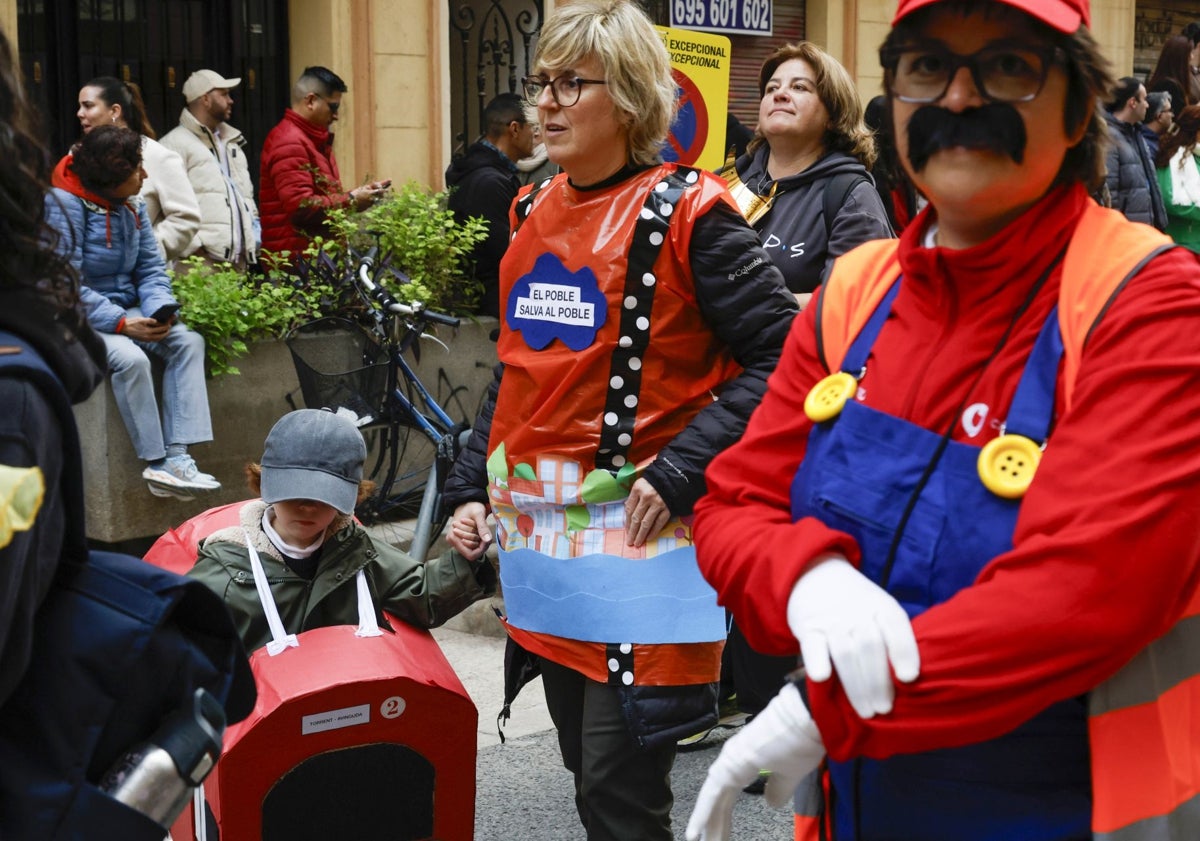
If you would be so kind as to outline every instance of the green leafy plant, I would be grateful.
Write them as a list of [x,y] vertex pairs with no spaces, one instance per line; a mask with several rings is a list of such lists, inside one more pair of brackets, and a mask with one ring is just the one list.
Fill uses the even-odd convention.
[[401,270],[410,279],[403,283],[386,273],[380,277],[399,300],[418,301],[434,309],[459,313],[470,312],[481,296],[482,288],[465,270],[467,260],[476,245],[487,237],[487,221],[476,216],[459,225],[447,204],[448,192],[433,192],[414,181],[410,181],[364,212],[356,213],[343,209],[328,211],[327,221],[333,243],[325,242],[326,252],[344,255],[347,246],[362,252],[378,243],[387,265]]
[[433,192],[415,182],[410,182],[362,214],[338,208],[326,212],[328,236],[314,238],[302,255],[261,253],[262,275],[248,275],[228,264],[213,264],[195,256],[179,263],[172,273],[174,293],[183,306],[181,318],[205,338],[208,369],[212,375],[239,373],[233,361],[247,353],[249,342],[281,338],[298,325],[329,314],[356,317],[363,305],[351,286],[341,281],[355,268],[348,256],[350,248],[361,253],[378,244],[385,263],[409,276],[406,282],[386,272],[379,277],[399,300],[420,302],[435,310],[468,313],[481,295],[481,287],[464,271],[465,262],[475,245],[486,237],[487,222],[475,217],[460,225],[448,209],[446,192]]
[[232,362],[248,353],[248,343],[258,340],[283,338],[291,328],[324,314],[335,294],[327,284],[316,282],[300,282],[276,261],[266,263],[266,275],[250,276],[228,264],[215,265],[195,256],[183,261],[172,272],[172,284],[175,295],[182,305],[181,317],[186,324],[205,338],[209,373],[213,375],[240,373]]

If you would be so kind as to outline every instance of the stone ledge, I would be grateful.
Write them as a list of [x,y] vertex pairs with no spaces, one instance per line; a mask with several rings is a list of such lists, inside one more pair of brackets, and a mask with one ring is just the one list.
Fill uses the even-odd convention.
[[[86,401],[74,408],[82,444],[88,538],[105,543],[116,543],[156,536],[208,508],[248,498],[243,466],[260,458],[264,439],[275,421],[293,407],[287,402],[290,395],[296,407],[303,407],[291,354],[283,341],[255,343],[249,355],[236,363],[242,374],[209,379],[209,395],[215,441],[189,448],[201,467],[222,482],[222,490],[186,502],[152,496],[141,478],[142,462],[136,457],[108,384],[101,387]],[[444,399],[447,382],[465,388],[460,400],[468,412],[476,411],[492,378],[497,346],[488,338],[497,323],[495,318],[479,317],[477,321],[465,320],[455,332],[443,327],[439,336],[449,351],[428,340],[422,344],[421,360],[413,367],[436,398]],[[330,336],[319,336],[313,341],[335,341]]]

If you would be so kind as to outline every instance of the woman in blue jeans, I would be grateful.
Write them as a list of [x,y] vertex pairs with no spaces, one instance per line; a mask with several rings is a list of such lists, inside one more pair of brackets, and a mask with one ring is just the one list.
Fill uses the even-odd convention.
[[[166,268],[156,246],[144,203],[137,196],[146,173],[142,167],[140,136],[128,129],[112,125],[92,129],[58,165],[53,175],[54,188],[47,198],[47,221],[62,234],[58,245],[78,273],[89,322],[104,340],[116,401],[138,457],[147,462],[142,474],[154,496],[191,500],[195,493],[219,489],[221,484],[211,475],[201,472],[187,451],[188,445],[213,439],[204,372],[204,339],[176,320],[177,305]],[[165,361],[161,412],[155,395],[149,353]]]

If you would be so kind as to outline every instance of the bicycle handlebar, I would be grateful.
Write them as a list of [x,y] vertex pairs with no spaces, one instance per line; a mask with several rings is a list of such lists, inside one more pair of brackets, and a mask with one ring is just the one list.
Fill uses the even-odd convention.
[[428,321],[454,327],[460,326],[459,318],[427,309],[423,304],[416,302],[409,304],[398,301],[381,283],[377,283],[371,276],[370,270],[374,264],[377,249],[373,248],[360,260],[357,275],[359,286],[388,313],[416,316]]

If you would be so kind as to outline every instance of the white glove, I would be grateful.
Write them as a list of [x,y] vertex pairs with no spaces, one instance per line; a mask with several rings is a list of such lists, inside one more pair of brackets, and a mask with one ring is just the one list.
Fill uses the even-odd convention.
[[686,829],[686,841],[725,841],[730,837],[734,802],[742,788],[754,780],[763,768],[771,771],[764,793],[768,804],[777,809],[786,805],[802,779],[818,767],[826,752],[819,733],[795,685],[788,683],[768,705],[725,744],[720,754],[708,771]]
[[799,642],[807,677],[816,682],[828,681],[835,667],[850,704],[863,720],[892,710],[894,697],[893,670],[898,681],[909,683],[918,677],[920,665],[919,653],[909,618],[896,599],[863,575],[842,556],[831,553],[818,559],[797,582],[789,598],[787,609],[788,625]]

